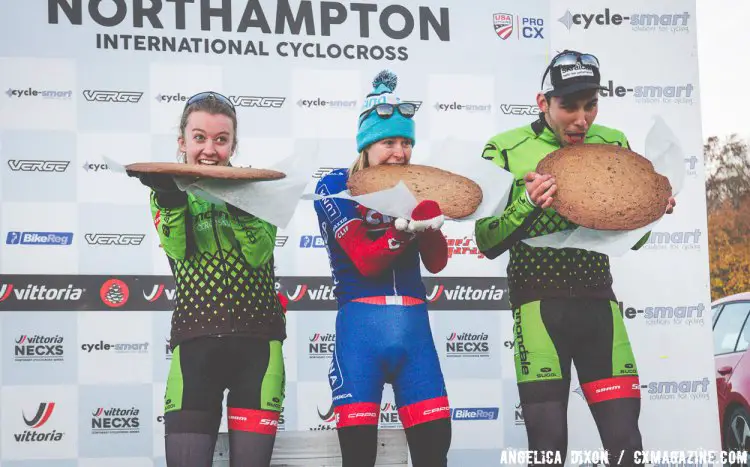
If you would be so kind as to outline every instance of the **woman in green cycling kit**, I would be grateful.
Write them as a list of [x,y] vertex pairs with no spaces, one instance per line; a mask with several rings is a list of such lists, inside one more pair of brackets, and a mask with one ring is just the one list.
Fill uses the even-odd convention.
[[[285,376],[281,344],[286,337],[284,309],[275,290],[273,249],[275,244],[276,227],[232,205],[219,205],[178,189],[171,175],[128,172],[151,189],[150,203],[153,220],[176,282],[176,300],[172,317],[170,343],[173,353],[165,397],[165,446],[167,467],[210,467],[221,419],[224,390],[229,389],[227,404],[231,465],[255,467],[269,466],[284,396]],[[237,116],[231,101],[217,93],[204,91],[188,99],[181,117],[178,140],[181,158],[186,164],[228,165],[237,145]]]

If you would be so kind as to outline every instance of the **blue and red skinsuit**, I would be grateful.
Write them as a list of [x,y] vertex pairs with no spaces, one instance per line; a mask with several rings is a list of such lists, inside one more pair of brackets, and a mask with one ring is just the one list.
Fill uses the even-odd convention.
[[[399,416],[404,428],[451,416],[447,394],[430,327],[421,274],[420,259],[428,270],[436,272],[444,267],[448,255],[441,231],[430,232],[416,240],[392,227],[394,219],[366,208],[350,200],[328,198],[314,202],[322,237],[326,242],[339,310],[336,320],[336,344],[329,373],[329,380],[338,427],[378,424],[381,398],[384,382],[392,385]],[[337,169],[320,180],[316,188],[316,194],[331,195],[346,190],[347,169]]]

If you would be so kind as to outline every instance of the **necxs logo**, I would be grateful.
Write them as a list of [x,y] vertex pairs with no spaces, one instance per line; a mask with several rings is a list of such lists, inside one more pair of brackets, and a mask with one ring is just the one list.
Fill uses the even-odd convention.
[[7,161],[11,171],[36,172],[65,172],[71,161],[55,160],[20,160],[12,159]]
[[83,95],[86,100],[90,102],[101,102],[124,103],[137,103],[142,99],[143,92],[113,91],[115,90],[84,90]]

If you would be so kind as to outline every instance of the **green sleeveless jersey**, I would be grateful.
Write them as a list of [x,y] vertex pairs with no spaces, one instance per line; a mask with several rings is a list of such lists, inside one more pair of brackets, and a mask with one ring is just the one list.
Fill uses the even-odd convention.
[[[531,247],[520,240],[578,227],[549,208],[544,210],[533,205],[526,197],[524,175],[535,170],[538,163],[549,153],[561,147],[555,135],[541,118],[531,124],[498,134],[490,139],[483,150],[482,157],[512,173],[515,181],[505,211],[499,216],[492,216],[478,220],[475,225],[475,234],[478,247],[490,260],[509,250],[510,254],[508,268],[509,299],[513,307],[545,298],[577,297],[615,299],[608,255],[574,248],[553,248]],[[630,148],[627,138],[622,132],[604,126],[593,124],[587,134],[585,143],[611,144]],[[632,248],[637,249],[647,241],[648,234]]]
[[228,210],[225,205],[217,205],[189,193],[178,202],[160,204],[156,194],[152,191],[150,201],[152,217],[163,249],[167,256],[176,284],[175,305],[171,325],[171,343],[173,347],[185,340],[198,336],[228,334],[243,334],[270,340],[282,340],[286,337],[284,312],[276,292],[273,254],[277,227],[261,219],[238,210]]

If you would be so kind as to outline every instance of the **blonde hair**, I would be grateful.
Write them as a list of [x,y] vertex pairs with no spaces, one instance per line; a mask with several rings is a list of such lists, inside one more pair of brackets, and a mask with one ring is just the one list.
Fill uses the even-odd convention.
[[353,164],[349,167],[349,177],[355,173],[360,170],[362,170],[369,167],[368,146],[361,151],[358,157]]

